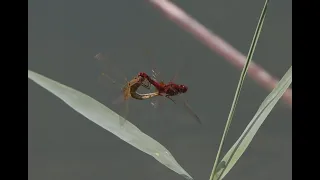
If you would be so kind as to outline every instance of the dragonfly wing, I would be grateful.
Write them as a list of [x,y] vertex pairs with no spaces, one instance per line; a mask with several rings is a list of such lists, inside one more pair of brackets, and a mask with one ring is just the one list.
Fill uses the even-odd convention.
[[125,100],[122,94],[121,96],[120,96],[114,100],[113,99],[112,104],[117,105],[121,104],[125,102]]
[[151,104],[153,108],[158,108],[159,104],[159,99],[155,99],[151,101]]
[[[114,64],[116,63],[112,61],[110,57],[107,56],[110,56],[103,53],[99,53],[93,57],[97,60],[103,70],[105,74],[111,75],[114,76],[110,79],[125,79],[125,81],[128,81],[127,77],[120,68],[119,70],[118,67]],[[109,77],[111,77],[110,75]]]
[[193,118],[194,119],[200,124],[202,124],[202,123],[198,115],[194,112],[189,104],[185,98],[184,99],[182,95],[179,96],[182,100],[185,108]]
[[121,106],[120,109],[119,115],[120,125],[123,126],[126,120],[129,109],[128,106],[128,99],[125,99],[124,95],[123,94],[119,96],[119,97],[112,101],[112,104],[116,105],[120,105]]
[[152,77],[155,79],[160,79],[160,72],[155,69],[157,68],[153,68],[152,71]]
[[153,108],[158,109],[160,108],[163,100],[163,97],[155,97],[157,98],[153,98],[152,102],[151,100],[151,106],[152,104]]
[[107,56],[101,53],[96,54],[94,57],[99,65],[99,69],[100,67],[102,72],[101,72],[98,79],[99,83],[109,88],[110,86],[111,85],[107,83],[111,83],[119,87],[123,87],[127,81],[127,78],[125,74],[120,72],[123,72],[119,70],[118,70],[115,64],[111,59],[106,57]]
[[178,68],[175,73],[173,77],[171,78],[170,82],[175,82],[177,79],[180,72],[183,67],[184,65],[185,67],[185,62],[183,59],[181,63],[181,59],[180,62],[176,63],[178,64]]
[[122,127],[125,123],[129,113],[129,101],[127,101],[129,100],[125,101],[124,107],[119,117],[120,118],[119,121],[120,119],[120,124]]

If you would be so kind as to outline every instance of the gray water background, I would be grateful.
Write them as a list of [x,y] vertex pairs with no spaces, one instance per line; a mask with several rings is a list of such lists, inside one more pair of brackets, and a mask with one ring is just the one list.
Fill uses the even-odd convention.
[[[196,179],[208,179],[211,172],[214,160],[240,75],[240,70],[231,65],[222,57],[213,52],[169,20],[146,1],[119,0],[115,1],[64,1],[60,0],[52,1],[28,0],[28,31],[28,69],[81,91],[98,100],[117,112],[121,110],[121,106],[112,105],[112,101],[119,96],[119,89],[115,86],[105,87],[98,82],[100,70],[92,56],[100,52],[108,52],[129,79],[141,71],[150,72],[151,62],[156,62],[156,66],[161,72],[161,77],[166,81],[170,80],[177,70],[181,67],[176,82],[188,85],[189,89],[186,97],[196,113],[201,117],[204,125],[199,125],[181,108],[177,107],[168,101],[163,101],[155,112],[149,102],[131,101],[129,119],[142,130],[168,148],[180,164]],[[53,95],[28,79],[28,179],[33,180],[100,180],[104,179],[119,180],[125,179],[144,180],[177,180],[184,179],[156,161],[80,115]],[[225,179],[264,180],[285,180],[292,179],[292,112],[280,101],[260,129],[247,150]],[[173,1],[208,28],[216,33],[245,55],[248,51],[264,0],[207,0],[199,1],[189,0],[179,1]],[[268,12],[253,60],[275,76],[281,78],[292,63],[292,2],[287,0],[270,2]],[[240,98],[235,117],[227,138],[224,152],[236,141],[262,102],[269,92],[258,85],[247,76]]]

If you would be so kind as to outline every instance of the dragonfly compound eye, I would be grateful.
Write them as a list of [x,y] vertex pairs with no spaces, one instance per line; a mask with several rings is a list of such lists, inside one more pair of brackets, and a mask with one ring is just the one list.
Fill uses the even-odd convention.
[[140,71],[139,76],[143,77],[147,77],[147,74],[143,72],[141,72]]
[[183,85],[180,85],[180,88],[183,93],[186,93],[188,89],[188,87]]

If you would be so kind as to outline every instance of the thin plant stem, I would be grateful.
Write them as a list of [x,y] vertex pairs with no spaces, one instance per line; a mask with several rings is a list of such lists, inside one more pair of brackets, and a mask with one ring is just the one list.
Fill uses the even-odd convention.
[[268,1],[270,0],[266,0],[263,8],[261,14],[253,39],[249,50],[246,62],[241,74],[234,98],[230,111],[228,118],[222,137],[216,157],[213,168],[210,178],[210,180],[213,180],[214,175],[216,172],[217,166],[222,148],[232,121],[236,107],[239,97],[244,80],[254,53],[257,44],[262,28],[266,13],[267,9]]

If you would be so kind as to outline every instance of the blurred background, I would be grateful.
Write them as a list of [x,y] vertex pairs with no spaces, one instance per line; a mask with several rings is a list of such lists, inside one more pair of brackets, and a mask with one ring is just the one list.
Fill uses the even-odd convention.
[[[129,120],[144,132],[158,141],[170,151],[182,167],[195,179],[209,179],[215,157],[232,102],[241,71],[230,64],[223,58],[210,50],[165,17],[147,1],[133,1],[127,0],[107,1],[97,0],[93,1],[29,0],[28,5],[28,41],[28,69],[36,72],[89,95],[117,112],[121,110],[121,105],[115,105],[111,102],[120,95],[119,88],[109,83],[107,87],[100,84],[99,77],[102,71],[94,57],[99,52],[110,54],[115,65],[130,79],[141,71],[150,73],[154,61],[164,81],[169,81],[179,69],[176,82],[188,85],[189,91],[185,96],[204,124],[199,125],[181,108],[168,101],[163,101],[157,109],[152,108],[149,101],[130,101]],[[28,79],[28,175],[30,180],[100,180],[105,179],[120,180],[124,179],[151,180],[179,180],[183,178],[158,162],[87,119],[72,109],[55,96]],[[285,180],[292,179],[292,120],[291,110],[280,100],[262,126],[246,151],[225,179],[268,180]],[[187,0],[180,1],[174,0],[176,4],[209,29],[216,33],[244,54],[247,53],[265,0],[205,0],[201,1]],[[253,60],[274,76],[281,78],[292,64],[292,0],[270,1],[266,18]],[[224,152],[228,150],[241,134],[269,92],[258,85],[247,76],[240,98],[235,116],[226,141]]]

